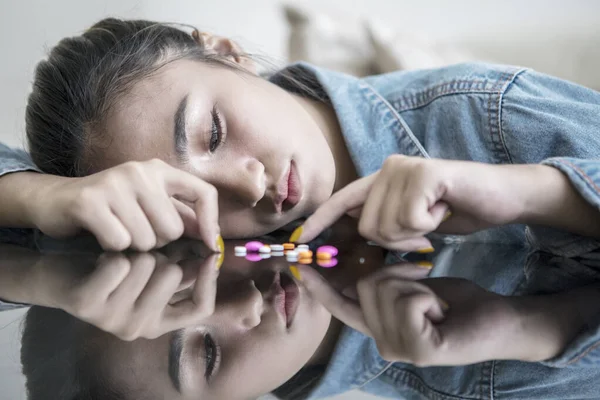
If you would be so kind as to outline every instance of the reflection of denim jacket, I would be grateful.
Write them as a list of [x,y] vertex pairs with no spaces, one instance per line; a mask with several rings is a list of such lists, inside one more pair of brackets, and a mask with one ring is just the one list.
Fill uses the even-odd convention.
[[[334,106],[350,152],[360,175],[364,176],[378,170],[387,156],[396,153],[416,156],[479,161],[489,163],[544,163],[559,169],[567,175],[578,192],[594,207],[600,208],[600,93],[519,68],[473,64],[459,65],[436,70],[396,73],[361,79],[318,69],[305,64],[298,64],[287,71],[303,71],[313,75],[319,83],[314,89],[325,92]],[[589,324],[559,357],[545,363],[503,362],[492,361],[463,367],[417,368],[401,363],[389,363],[381,359],[372,340],[350,329],[343,332],[334,355],[323,377],[307,398],[319,398],[357,388],[387,397],[407,399],[600,399],[600,320]],[[443,274],[470,277],[483,286],[507,294],[561,291],[584,281],[600,280],[599,242],[549,228],[511,226],[471,235],[466,241],[489,242],[498,245],[526,245],[538,250],[514,264],[515,274],[507,267],[484,274],[479,270],[471,275],[465,273],[464,262],[448,264]],[[0,173],[33,168],[26,156],[0,147]],[[22,231],[0,230],[0,239],[29,244]],[[288,86],[278,73],[271,81]],[[435,272],[443,262],[436,260]],[[470,252],[472,261],[480,261]]]

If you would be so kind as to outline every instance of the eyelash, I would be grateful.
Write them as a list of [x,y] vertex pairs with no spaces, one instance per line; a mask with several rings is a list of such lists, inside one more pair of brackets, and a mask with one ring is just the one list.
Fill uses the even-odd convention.
[[215,343],[214,338],[209,334],[204,335],[205,352],[205,356],[206,368],[205,377],[208,381],[211,379],[214,371],[219,364],[221,359],[221,349],[219,345]]
[[224,143],[223,137],[222,126],[222,120],[220,114],[215,105],[211,111],[212,121],[211,135],[209,143],[209,149],[211,153],[215,152],[220,145]]

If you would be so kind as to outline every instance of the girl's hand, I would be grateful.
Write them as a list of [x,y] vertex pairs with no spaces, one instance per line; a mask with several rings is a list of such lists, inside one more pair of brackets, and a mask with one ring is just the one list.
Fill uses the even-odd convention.
[[389,361],[410,363],[421,367],[439,365],[463,365],[495,359],[512,359],[530,361],[539,361],[552,357],[561,349],[563,336],[559,329],[543,320],[538,324],[540,312],[538,308],[527,316],[513,300],[487,291],[466,280],[450,278],[431,279],[415,281],[426,276],[428,271],[410,264],[386,267],[357,282],[355,290],[344,290],[348,296],[338,293],[317,272],[306,266],[298,266],[301,282],[313,296],[317,299],[340,321],[374,339],[382,357]]
[[36,304],[62,309],[73,316],[125,340],[134,340],[138,338],[156,338],[171,331],[199,324],[214,312],[217,287],[218,270],[222,261],[219,254],[212,253],[208,258],[188,257],[178,264],[160,253],[139,253],[130,255],[106,253],[98,258],[94,271],[82,273],[81,257],[77,262],[69,262],[65,256],[54,255],[42,256],[32,278],[37,284]]
[[[177,169],[159,160],[141,162],[129,162],[83,178],[63,178],[37,191],[31,209],[33,222],[38,229],[50,236],[59,238],[73,235],[82,229],[91,232],[105,250],[120,251],[130,247],[140,251],[145,251],[162,246],[178,238],[184,234],[189,237],[200,238],[214,251],[222,251],[218,246],[220,229],[218,223],[218,205],[217,190],[211,185],[188,173]],[[194,205],[193,209],[183,203]]]
[[358,217],[360,235],[388,249],[406,251],[424,250],[432,246],[424,235],[433,231],[448,233],[469,233],[495,225],[513,223],[522,215],[538,166],[500,166],[471,162],[454,161],[395,155],[387,158],[381,170],[371,175],[353,182],[337,192],[306,220],[302,228],[302,233],[295,241],[306,242],[311,240],[345,213]]

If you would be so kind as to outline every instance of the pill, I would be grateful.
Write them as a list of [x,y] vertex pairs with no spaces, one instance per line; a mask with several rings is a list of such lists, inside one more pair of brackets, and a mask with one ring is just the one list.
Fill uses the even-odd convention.
[[288,262],[297,262],[298,260],[298,258],[296,257],[287,257],[286,260]]
[[271,254],[269,253],[260,253],[261,260],[262,259],[267,259],[271,257]]
[[303,264],[311,264],[313,262],[312,258],[300,258],[298,261],[298,263]]
[[284,252],[282,251],[272,251],[271,254],[272,256],[277,257],[284,256]]
[[261,256],[259,254],[253,253],[249,253],[251,254],[247,254],[247,255],[245,258],[250,261],[255,262],[262,260]]
[[264,244],[258,241],[250,241],[245,244],[245,249],[246,247],[247,251],[254,252],[258,252],[259,250],[263,245]]
[[247,251],[246,247],[242,246],[235,246],[234,250],[236,254],[237,253],[246,253]]
[[336,258],[333,258],[329,260],[318,259],[317,262],[318,265],[324,268],[329,268],[333,267],[337,265],[338,261]]
[[284,251],[284,246],[280,244],[274,244],[270,245],[272,251],[275,251],[280,252]]
[[283,245],[285,250],[293,250],[295,247],[296,246],[292,243],[284,243]]
[[336,247],[328,245],[324,245],[326,246],[320,246],[317,250],[317,252],[326,252],[331,254],[333,258],[334,257],[337,256],[338,252],[338,250]]
[[361,264],[364,264],[365,260],[366,259],[361,257],[359,260],[360,265]]
[[263,245],[263,246],[259,248],[259,252],[262,253],[269,253],[271,252],[271,248],[269,246],[265,245]]
[[288,250],[285,254],[287,255],[285,256],[292,257],[298,257],[298,252],[294,250]]
[[326,252],[317,252],[317,259],[328,260],[332,258],[332,255],[330,253]]
[[298,254],[299,258],[312,258],[313,254],[312,251],[308,250],[309,251],[300,251]]
[[301,245],[296,246],[296,249],[299,251],[307,251],[309,250],[309,246],[305,244],[301,244]]

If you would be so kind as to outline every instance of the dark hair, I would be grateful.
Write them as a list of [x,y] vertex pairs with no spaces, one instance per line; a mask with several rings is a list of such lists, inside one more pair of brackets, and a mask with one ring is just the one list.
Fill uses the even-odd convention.
[[94,341],[92,333],[99,333],[97,329],[60,310],[45,307],[33,306],[28,310],[24,322],[21,344],[21,357],[22,371],[26,378],[26,389],[29,400],[126,400],[128,393],[109,381],[103,370],[100,360],[103,350],[101,346]]
[[33,160],[42,171],[52,174],[71,177],[85,175],[89,169],[94,149],[100,141],[90,133],[102,127],[103,118],[119,98],[128,92],[134,84],[175,60],[190,59],[232,68],[237,67],[227,56],[206,51],[201,39],[196,40],[190,33],[166,24],[140,20],[123,20],[108,18],[97,23],[81,35],[63,39],[50,51],[48,58],[37,65],[32,91],[29,97],[26,112],[26,131],[29,150]]

